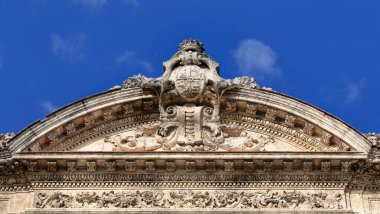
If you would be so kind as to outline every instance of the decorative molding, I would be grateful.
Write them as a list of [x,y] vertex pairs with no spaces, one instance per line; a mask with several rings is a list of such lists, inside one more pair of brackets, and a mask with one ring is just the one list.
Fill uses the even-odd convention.
[[264,172],[272,172],[273,170],[273,162],[271,161],[264,161]]
[[[92,116],[88,116],[84,117],[88,124],[89,128],[76,131],[76,134],[67,136],[60,139],[55,135],[51,135],[55,141],[45,146],[39,145],[38,141],[33,143],[39,146],[33,146],[33,144],[29,147],[31,151],[35,152],[40,151],[69,151],[80,146],[86,145],[86,142],[91,142],[91,140],[100,136],[101,134],[106,135],[120,129],[126,129],[126,130],[141,126],[149,122],[154,122],[159,118],[159,114],[155,113],[151,113],[143,114],[139,114],[126,116],[126,117],[118,119],[111,121],[103,121],[95,126],[94,118]],[[87,120],[94,121],[91,124]]]
[[116,162],[114,161],[107,161],[106,164],[106,170],[109,172],[114,172],[116,167]]
[[235,171],[235,169],[234,165],[235,165],[233,161],[226,161],[224,164],[224,171],[227,172],[231,172]]
[[265,118],[269,121],[274,122],[276,119],[277,110],[270,108],[268,108],[266,112]]
[[292,161],[285,161],[284,164],[284,172],[292,172],[294,169],[294,165]]
[[77,171],[76,165],[76,161],[68,161],[67,164],[67,172],[73,172]]
[[125,161],[125,170],[128,172],[134,172],[136,170],[136,166],[134,161]]
[[233,125],[236,129],[249,130],[258,133],[265,133],[265,134],[287,139],[287,142],[305,151],[327,151],[347,151],[349,147],[343,142],[339,144],[334,144],[326,145],[322,143],[319,138],[312,136],[308,134],[304,134],[304,129],[303,131],[298,129],[290,128],[281,124],[275,123],[261,118],[239,113],[234,113],[222,112],[221,117],[222,123],[229,125],[229,124]]
[[47,171],[50,172],[56,172],[57,170],[57,163],[54,161],[49,161],[51,162],[47,162]]
[[380,148],[380,133],[367,133],[369,134],[365,134],[365,135],[368,139],[369,140],[373,143],[374,146],[379,146]]
[[176,165],[174,161],[166,161],[165,165],[166,163],[166,171],[169,172],[175,172],[176,170]]
[[309,172],[313,171],[313,162],[309,161],[304,161],[303,164],[303,171],[305,172]]
[[253,172],[254,170],[254,162],[250,161],[244,161],[243,165],[244,169],[244,171],[249,172]]
[[97,169],[97,165],[96,161],[87,161],[87,171],[90,172],[95,172]]
[[294,128],[296,120],[296,117],[292,115],[286,114],[285,119],[284,125],[290,128]]
[[248,103],[247,102],[246,111],[247,114],[256,115],[257,109],[257,105]]
[[331,165],[330,161],[322,161],[321,164],[321,171],[324,172],[330,172],[331,170]]
[[156,169],[156,165],[155,161],[146,161],[146,171],[149,172],[154,172]]
[[[344,182],[349,182],[352,177],[350,173],[300,173],[248,173],[241,174],[235,173],[230,173],[226,174],[222,173],[213,174],[203,173],[202,174],[196,173],[182,172],[184,173],[173,173],[175,174],[159,173],[150,174],[144,173],[136,173],[132,174],[128,173],[75,173],[67,174],[58,173],[54,174],[48,173],[33,174],[27,175],[27,179],[31,182],[53,181],[57,182],[68,181],[79,181],[83,182],[90,181],[171,181],[175,182],[180,181],[253,181],[296,181],[325,182],[329,181]],[[0,177],[0,182],[3,181],[6,177]]]
[[13,133],[6,133],[4,134],[0,134],[0,151],[6,150],[8,145],[7,146],[8,142],[16,135]]
[[186,166],[186,171],[188,172],[192,172],[196,170],[196,163],[193,161],[187,161],[186,164],[185,168]]
[[38,170],[38,163],[35,161],[31,161],[30,163],[29,161],[28,167],[28,171],[31,172],[37,172]]
[[226,102],[226,108],[225,108],[227,112],[236,112],[237,108],[237,106],[236,102]]
[[[261,182],[248,182],[246,181],[242,182],[226,181],[222,182],[214,181],[198,181],[194,183],[173,181],[169,182],[136,181],[134,182],[116,181],[108,182],[99,181],[95,182],[47,182],[32,182],[30,185],[35,191],[45,189],[45,190],[58,189],[66,190],[68,188],[92,189],[113,188],[137,188],[141,189],[142,187],[147,188],[166,188],[170,189],[187,188],[238,188],[261,189],[265,188],[268,189],[290,189],[288,188],[297,189],[307,189],[324,188],[325,190],[332,189],[344,189],[347,187],[347,183],[343,182],[330,182],[332,181],[324,182],[275,182],[271,181]],[[0,191],[15,191],[18,189],[22,190],[21,186],[15,185],[15,188],[7,186],[1,187]],[[26,189],[26,185],[22,188]]]
[[315,128],[313,124],[306,122],[305,122],[303,130],[304,133],[308,135],[313,136],[314,132],[314,128]]
[[146,191],[127,191],[123,192],[109,191],[105,191],[100,193],[92,192],[71,193],[57,192],[50,194],[42,192],[38,193],[35,207],[43,209],[44,208],[130,208],[199,208],[228,208],[251,209],[265,208],[288,209],[292,210],[297,209],[301,209],[332,210],[345,208],[345,200],[343,194],[335,192],[321,192],[317,193],[313,192],[297,191],[248,191],[232,190],[228,191],[224,190],[209,191],[199,190],[160,191],[154,191],[148,190]]
[[205,164],[205,171],[208,172],[212,172],[216,171],[216,165],[215,161],[206,161]]
[[326,145],[330,145],[330,141],[332,137],[333,136],[329,133],[325,131],[322,131],[321,142]]
[[126,103],[122,106],[124,110],[124,115],[128,115],[133,113],[134,111],[133,103],[132,102],[130,103]]

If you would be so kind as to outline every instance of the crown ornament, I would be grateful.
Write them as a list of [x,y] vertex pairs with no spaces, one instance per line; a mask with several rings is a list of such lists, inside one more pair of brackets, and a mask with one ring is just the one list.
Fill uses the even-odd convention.
[[186,39],[182,41],[179,46],[179,50],[184,51],[190,51],[203,52],[205,50],[202,43],[194,39]]

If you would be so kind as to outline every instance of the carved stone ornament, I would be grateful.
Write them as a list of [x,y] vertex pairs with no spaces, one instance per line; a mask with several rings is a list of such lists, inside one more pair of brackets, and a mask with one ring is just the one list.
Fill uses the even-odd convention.
[[[152,150],[175,151],[216,151],[243,150],[262,151],[268,140],[262,140],[263,142],[245,133],[240,136],[227,136],[230,138],[236,138],[240,139],[245,138],[243,145],[230,145],[229,142],[237,142],[233,139],[226,140],[220,121],[221,99],[226,91],[239,88],[254,89],[258,87],[252,78],[244,77],[231,80],[222,79],[219,75],[219,64],[212,60],[204,51],[203,45],[199,42],[195,40],[185,40],[180,45],[179,51],[168,61],[164,63],[164,74],[159,78],[147,78],[140,75],[129,78],[124,84],[124,88],[133,88],[140,87],[145,90],[153,91],[158,97],[158,105],[160,116],[159,124],[149,125],[141,128],[132,136],[108,138],[104,140],[117,146],[116,150],[123,151],[147,151]],[[154,105],[153,101],[143,101],[143,110],[148,112],[154,110]],[[226,102],[226,111],[235,112],[237,107],[235,102]],[[131,113],[133,109],[129,106],[124,106],[125,113]]]
[[193,190],[165,191],[141,191],[126,191],[122,192],[110,191],[100,192],[102,193],[91,192],[69,193],[57,192],[50,194],[40,192],[37,196],[37,201],[34,207],[41,208],[157,208],[229,208],[252,209],[266,208],[283,209],[302,209],[306,210],[311,209],[319,210],[344,209],[344,202],[342,194],[338,193],[331,193],[319,192],[315,193],[295,191],[229,191],[222,190],[212,191]]
[[7,147],[8,140],[9,141],[16,135],[13,133],[7,133],[5,134],[0,134],[0,151],[5,150]]
[[130,77],[125,81],[124,80],[123,88],[127,88],[125,89],[132,88],[139,88],[141,87],[143,82],[146,78],[146,77],[140,74]]
[[379,146],[380,148],[380,134],[378,133],[369,133],[364,135],[374,144],[372,145]]
[[0,213],[139,213],[195,213],[200,212],[225,213],[380,213],[380,134],[370,133],[364,136],[338,119],[306,103],[271,90],[260,88],[252,77],[239,77],[232,79],[224,79],[219,76],[219,64],[206,54],[202,43],[195,40],[184,40],[178,50],[164,65],[162,77],[152,78],[136,75],[126,80],[121,88],[115,88],[68,105],[16,134],[0,134]]

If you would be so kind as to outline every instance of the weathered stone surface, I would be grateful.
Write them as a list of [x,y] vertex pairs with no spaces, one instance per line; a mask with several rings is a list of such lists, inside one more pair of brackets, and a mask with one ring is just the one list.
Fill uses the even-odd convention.
[[7,149],[7,143],[16,135],[13,133],[6,133],[4,134],[0,134],[0,151]]
[[19,133],[15,138],[13,134],[0,134],[0,213],[168,213],[192,213],[196,212],[223,213],[380,213],[380,135],[372,133],[363,135],[329,114],[298,100],[268,89],[261,89],[252,77],[239,77],[232,79],[224,79],[219,76],[219,64],[206,54],[203,44],[195,40],[185,40],[180,45],[178,52],[165,62],[163,75],[158,78],[150,78],[140,75],[129,77],[123,85],[67,106]]

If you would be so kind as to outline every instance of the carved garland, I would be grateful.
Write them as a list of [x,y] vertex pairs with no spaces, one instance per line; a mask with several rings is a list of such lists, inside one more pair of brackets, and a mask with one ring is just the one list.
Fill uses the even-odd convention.
[[238,190],[234,191],[201,191],[182,190],[178,191],[129,191],[123,192],[107,191],[100,193],[92,192],[70,193],[56,192],[52,194],[42,193],[38,193],[35,205],[38,208],[234,208],[249,209],[266,208],[289,209],[344,209],[343,203],[344,199],[341,193],[332,193],[320,192],[320,193],[293,191],[251,191],[243,192]]

